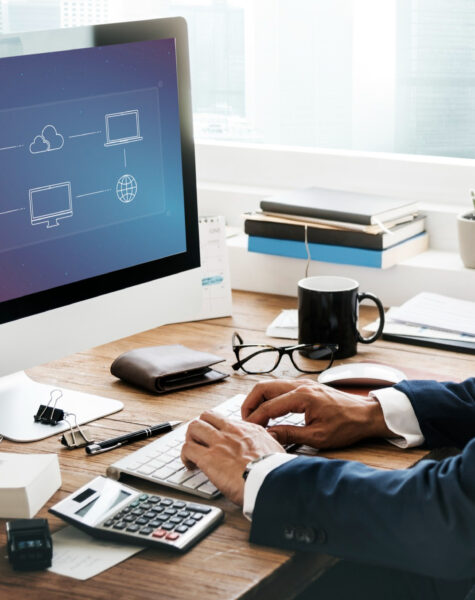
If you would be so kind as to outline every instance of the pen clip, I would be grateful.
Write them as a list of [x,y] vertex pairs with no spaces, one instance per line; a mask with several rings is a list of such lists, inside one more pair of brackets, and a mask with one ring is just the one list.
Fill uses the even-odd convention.
[[103,448],[98,444],[91,444],[87,446],[86,447],[86,452],[90,455],[95,455],[109,451],[117,448],[123,445],[121,444],[123,443],[118,443],[114,445],[104,448]]

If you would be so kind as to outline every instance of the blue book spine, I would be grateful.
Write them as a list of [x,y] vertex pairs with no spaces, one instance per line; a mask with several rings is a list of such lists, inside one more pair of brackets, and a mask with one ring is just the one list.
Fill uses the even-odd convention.
[[[311,259],[324,262],[378,268],[382,268],[383,257],[385,250],[374,250],[351,247],[338,246],[325,244],[308,243]],[[254,252],[296,258],[307,259],[307,254],[305,243],[301,241],[259,237],[255,236],[249,236],[248,241],[248,250]]]

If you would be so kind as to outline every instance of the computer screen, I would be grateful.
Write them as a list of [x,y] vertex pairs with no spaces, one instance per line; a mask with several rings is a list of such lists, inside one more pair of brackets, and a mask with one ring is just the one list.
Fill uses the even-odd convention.
[[[76,287],[75,291],[81,298],[131,284],[130,269],[155,265],[163,258],[186,254],[187,246],[177,67],[176,38],[112,44],[87,48],[9,57],[0,60],[0,215],[0,323],[22,315],[11,303],[35,296],[49,307],[45,293],[56,290],[53,305],[61,304],[61,293],[69,286],[95,280],[95,290]],[[135,275],[142,281],[157,275],[156,271]],[[70,288],[65,301],[71,299]]]
[[[187,30],[184,19],[173,18],[33,33],[0,36],[0,376],[0,435],[22,442],[49,436],[69,426],[64,423],[47,427],[32,420],[40,403],[47,404],[54,387],[38,384],[20,370],[166,323],[192,320],[200,315],[202,301],[196,185]],[[62,385],[62,408],[76,416],[80,424],[121,409],[118,401],[68,389]]]

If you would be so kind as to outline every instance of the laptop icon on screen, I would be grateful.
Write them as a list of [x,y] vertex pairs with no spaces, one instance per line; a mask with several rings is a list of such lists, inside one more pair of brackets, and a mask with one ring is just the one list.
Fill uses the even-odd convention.
[[140,134],[139,110],[131,110],[122,112],[109,114],[105,115],[106,139],[105,147],[140,141],[144,139]]

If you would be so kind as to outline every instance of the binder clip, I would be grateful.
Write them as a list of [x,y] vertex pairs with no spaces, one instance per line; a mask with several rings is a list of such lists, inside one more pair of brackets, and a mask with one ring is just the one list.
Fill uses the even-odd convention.
[[[57,425],[60,421],[64,420],[65,412],[61,409],[55,407],[58,401],[63,395],[62,391],[58,389],[53,389],[50,394],[50,399],[47,405],[40,404],[37,412],[34,416],[34,421],[50,425]],[[55,391],[58,395],[54,398]]]
[[[81,428],[77,422],[77,416],[69,412],[64,419],[68,424],[71,429],[63,434],[60,439],[61,444],[65,446],[69,449],[75,449],[84,447],[89,444],[94,442],[88,429],[86,428],[81,429]],[[70,417],[74,418],[74,428],[68,418]]]
[[[65,432],[60,439],[60,442],[69,449],[74,449],[84,447],[89,444],[94,442],[88,430],[80,427],[77,421],[77,417],[75,414],[66,412],[62,409],[56,407],[58,401],[62,398],[63,394],[60,389],[53,389],[50,393],[50,398],[47,405],[41,404],[34,418],[35,422],[51,425],[56,425],[63,420],[69,427],[69,431]],[[71,420],[74,419],[74,427]]]

